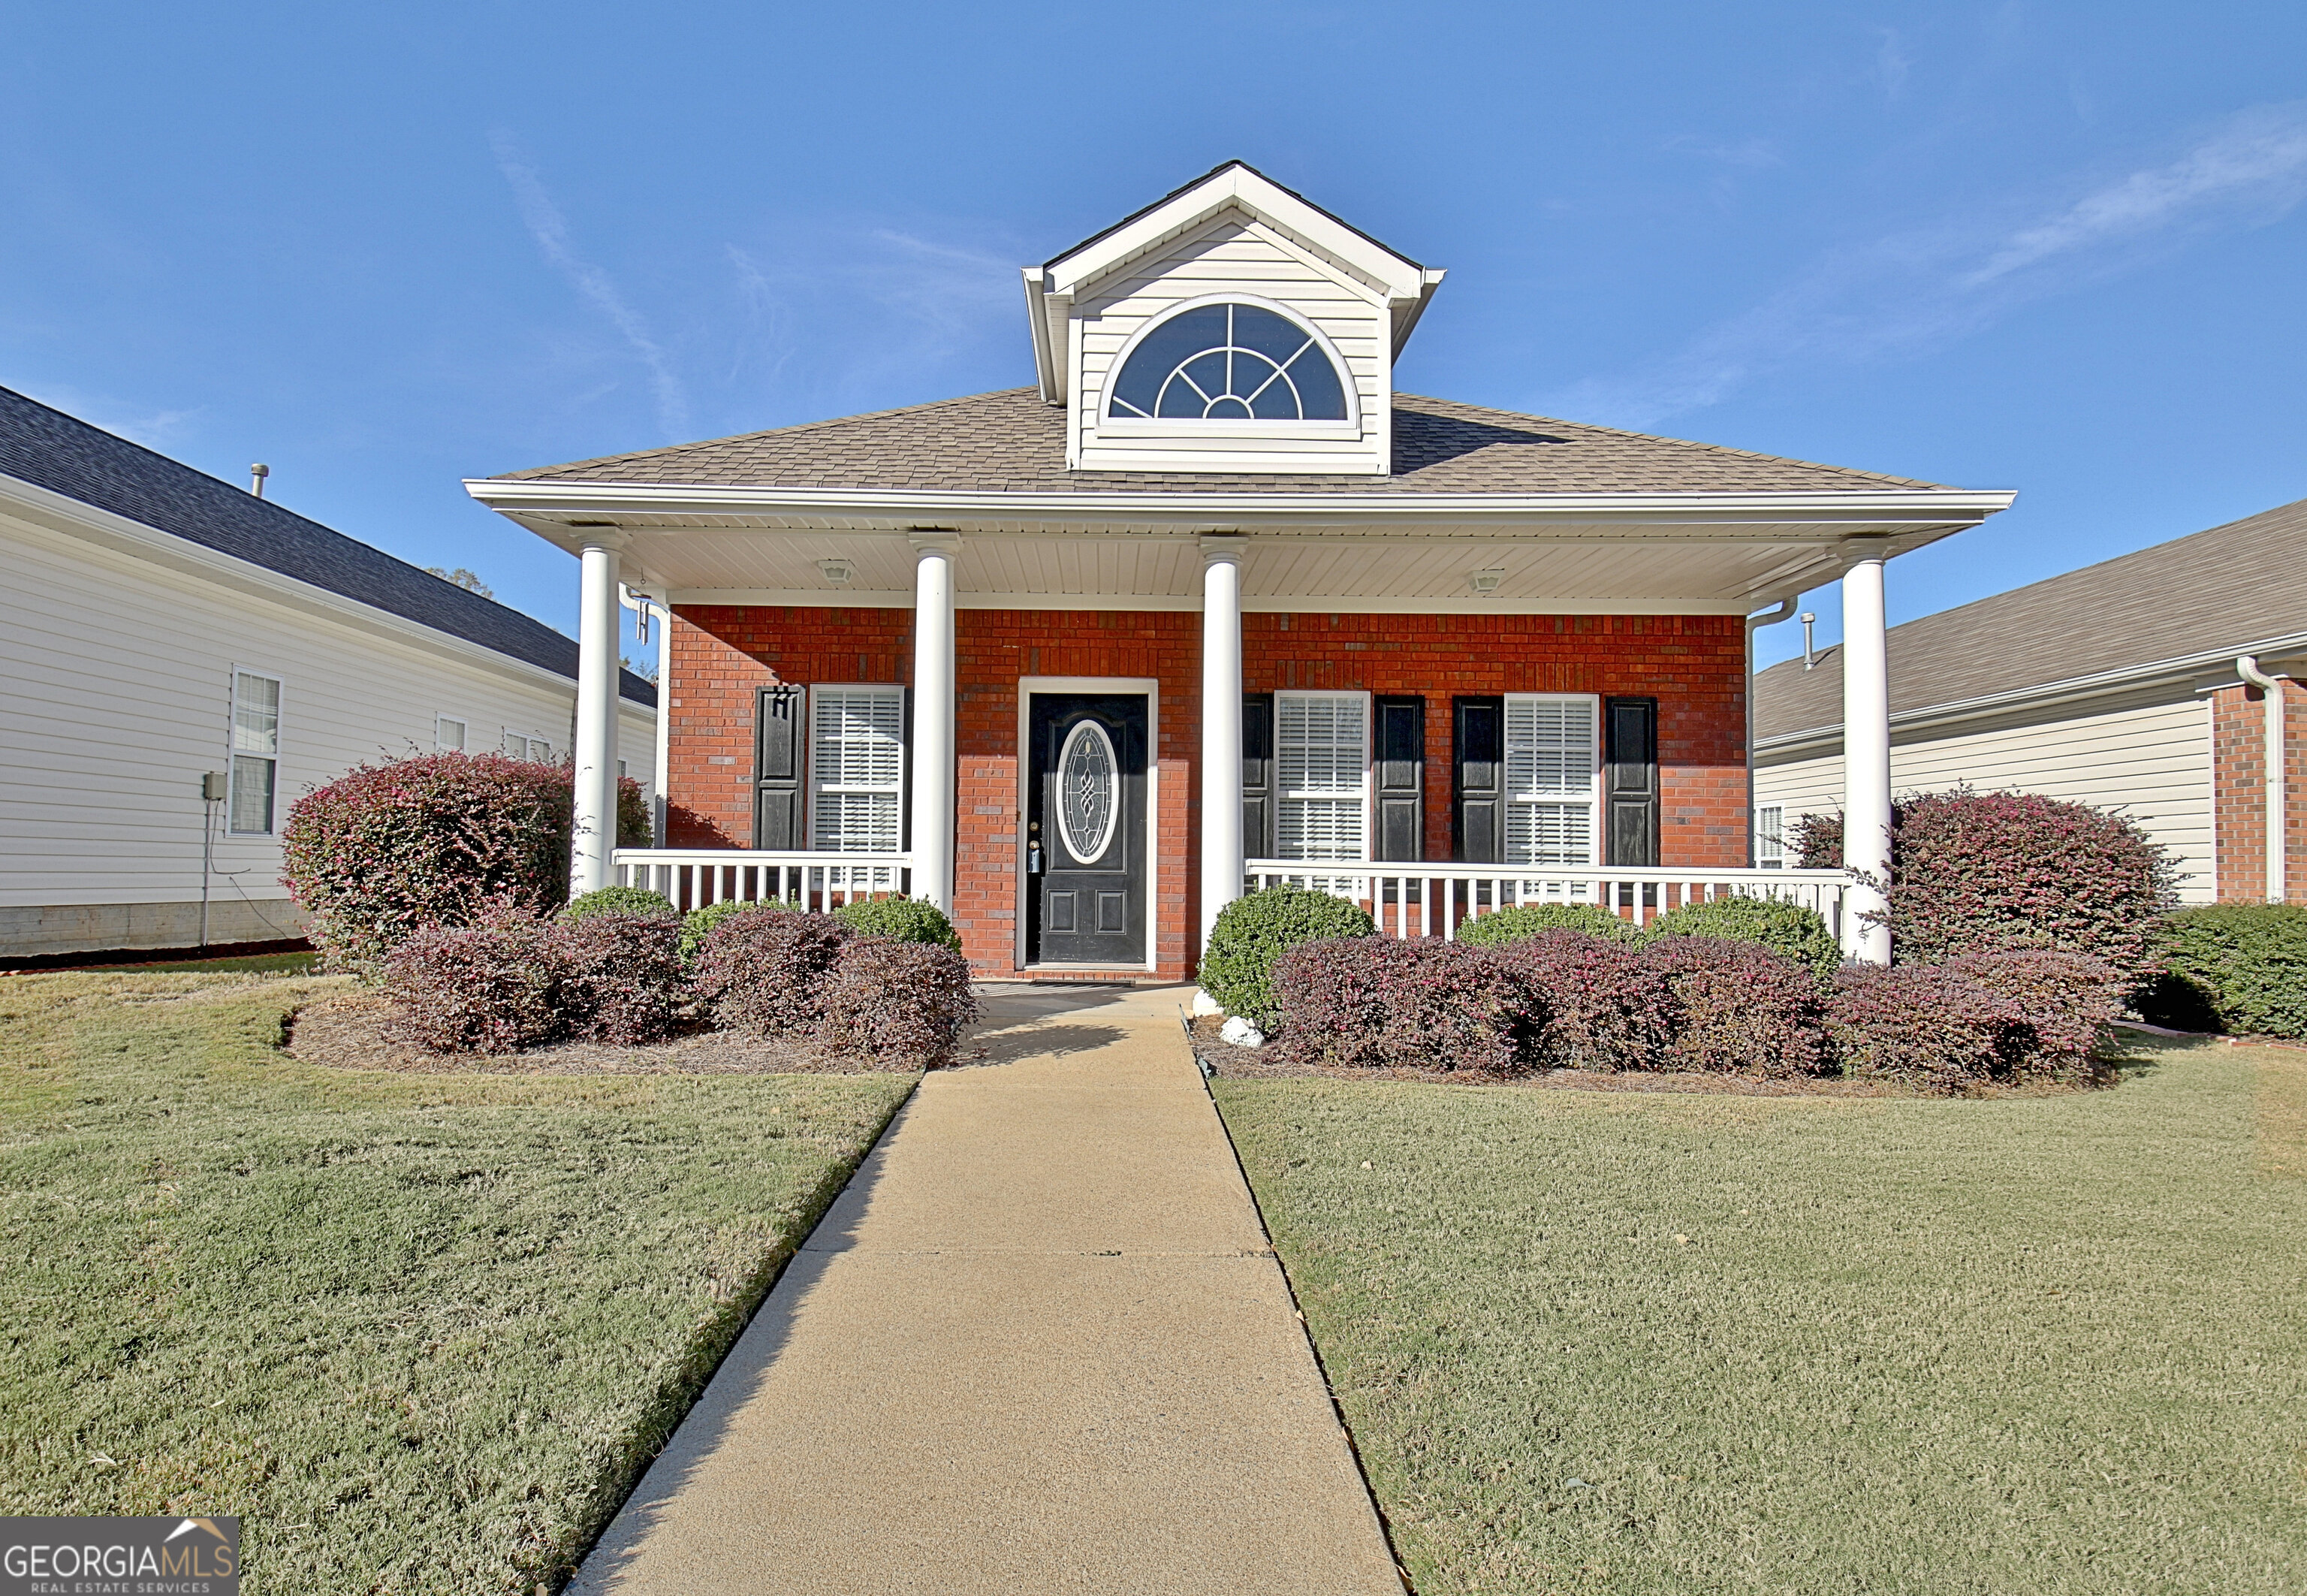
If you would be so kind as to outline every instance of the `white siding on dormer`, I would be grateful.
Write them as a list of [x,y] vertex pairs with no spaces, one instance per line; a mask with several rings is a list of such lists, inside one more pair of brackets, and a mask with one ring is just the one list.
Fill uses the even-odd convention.
[[[1239,210],[1229,210],[1133,262],[1076,303],[1070,342],[1074,365],[1069,388],[1068,464],[1081,469],[1385,472],[1390,456],[1390,326],[1385,299],[1373,287]],[[1118,358],[1139,330],[1187,302],[1231,296],[1272,303],[1320,330],[1342,357],[1359,416],[1357,430],[1309,427],[1302,433],[1214,425],[1185,436],[1100,429],[1107,382]]]

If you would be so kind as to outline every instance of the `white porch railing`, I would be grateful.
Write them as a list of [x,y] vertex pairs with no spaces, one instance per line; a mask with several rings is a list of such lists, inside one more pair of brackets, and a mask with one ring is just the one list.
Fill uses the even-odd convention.
[[611,872],[616,884],[658,891],[685,912],[719,902],[782,899],[821,911],[860,899],[909,891],[911,854],[903,853],[845,854],[713,849],[623,849],[613,852]]
[[1745,897],[1797,903],[1819,912],[1840,940],[1848,877],[1840,870],[1771,870],[1739,868],[1541,867],[1429,862],[1376,863],[1267,860],[1247,861],[1246,885],[1249,890],[1286,883],[1326,892],[1359,904],[1372,914],[1381,933],[1398,937],[1437,936],[1452,940],[1462,922],[1502,907],[1539,903],[1587,903],[1609,909],[1640,927],[1671,907],[1727,897]]

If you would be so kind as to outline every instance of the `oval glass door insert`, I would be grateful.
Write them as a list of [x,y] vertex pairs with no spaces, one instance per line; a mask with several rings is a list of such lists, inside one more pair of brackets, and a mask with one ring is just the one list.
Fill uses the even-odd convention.
[[1059,759],[1059,829],[1068,854],[1081,864],[1093,863],[1103,855],[1111,840],[1119,805],[1119,769],[1114,748],[1104,728],[1093,719],[1085,719],[1076,725],[1064,742]]

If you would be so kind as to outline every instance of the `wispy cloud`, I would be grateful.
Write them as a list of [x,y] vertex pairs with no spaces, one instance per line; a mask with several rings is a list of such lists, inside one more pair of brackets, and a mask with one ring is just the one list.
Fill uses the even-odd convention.
[[659,425],[671,441],[683,441],[690,435],[689,404],[685,390],[666,353],[604,270],[582,257],[573,247],[565,219],[545,189],[533,164],[510,132],[500,128],[491,134],[491,143],[500,168],[511,189],[525,224],[548,262],[608,319],[650,373]]
[[1897,30],[1882,29],[1874,64],[1887,99],[1894,103],[1903,98],[1913,59]]
[[207,412],[207,406],[152,410],[70,388],[27,388],[23,390],[35,400],[149,448],[159,450],[184,436],[188,425]]
[[1832,253],[1759,305],[1707,330],[1682,350],[1622,375],[1584,382],[1544,401],[1549,409],[1642,428],[1721,400],[1762,375],[1805,362],[1861,362],[1931,348],[1977,331],[2026,300],[2063,293],[2131,263],[2148,249],[2202,230],[2272,222],[2307,198],[2307,101],[2243,112],[2174,161],[2132,173],[2037,218],[1991,231],[1962,223],[1906,232]]

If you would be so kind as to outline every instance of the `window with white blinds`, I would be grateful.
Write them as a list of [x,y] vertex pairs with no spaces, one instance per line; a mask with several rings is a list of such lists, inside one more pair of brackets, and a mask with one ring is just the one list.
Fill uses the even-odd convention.
[[811,848],[829,852],[896,852],[902,847],[904,789],[904,689],[895,686],[823,686],[811,689],[809,824]]
[[1368,729],[1370,699],[1367,693],[1280,692],[1275,695],[1274,754],[1276,768],[1275,845],[1278,856],[1288,859],[1360,861],[1368,857]]
[[1557,866],[1595,863],[1598,852],[1599,762],[1599,700],[1590,696],[1508,694],[1505,699],[1505,858],[1510,862]]
[[1763,869],[1784,869],[1785,863],[1783,805],[1760,805],[1755,811],[1755,865]]
[[279,679],[245,671],[235,671],[232,703],[227,829],[236,835],[266,835],[273,831],[280,728],[281,684]]

